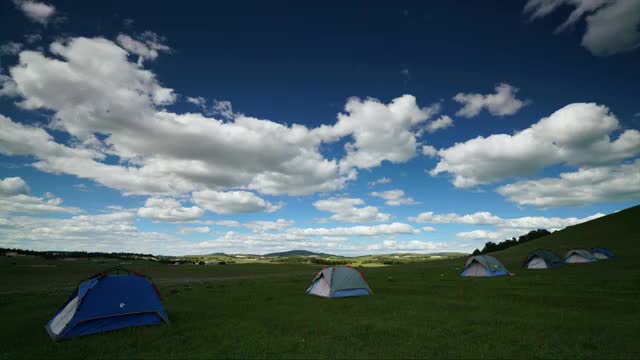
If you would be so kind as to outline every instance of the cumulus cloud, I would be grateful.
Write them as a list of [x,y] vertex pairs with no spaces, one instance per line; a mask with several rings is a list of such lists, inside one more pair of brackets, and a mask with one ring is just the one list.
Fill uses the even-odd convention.
[[357,198],[339,198],[334,197],[327,199],[319,200],[313,203],[313,206],[319,210],[335,213],[329,219],[337,221],[354,223],[369,222],[384,222],[390,220],[390,215],[385,213],[381,213],[377,207],[371,206],[364,206],[364,200]]
[[411,221],[419,223],[442,224],[451,223],[473,225],[495,225],[499,227],[516,228],[537,228],[558,229],[584,222],[603,216],[605,215],[600,212],[589,217],[581,218],[570,217],[566,218],[554,217],[525,217],[505,219],[497,216],[489,212],[478,212],[471,214],[463,215],[459,215],[455,213],[441,214],[435,214],[432,212],[424,212],[415,217],[408,218]]
[[34,1],[30,0],[13,0],[18,9],[22,11],[24,15],[28,17],[32,21],[45,25],[50,21],[55,14],[56,10],[54,6],[43,2]]
[[295,224],[295,221],[282,219],[281,218],[274,221],[252,221],[244,224],[245,227],[250,229],[256,232],[269,232],[280,231]]
[[7,225],[0,227],[0,247],[17,247],[38,250],[98,251],[110,252],[114,251],[163,254],[174,253],[189,253],[189,243],[180,240],[162,233],[139,231],[134,223],[136,218],[135,212],[126,210],[118,210],[106,214],[92,215],[79,215],[64,219],[46,217],[12,216],[8,217]]
[[207,210],[220,214],[229,214],[259,212],[273,212],[282,207],[282,204],[274,205],[251,192],[245,191],[225,191],[203,190],[194,192],[192,194],[193,201],[198,205]]
[[413,198],[405,196],[404,190],[396,189],[395,190],[391,190],[380,192],[373,192],[369,195],[381,198],[385,200],[385,204],[391,206],[410,205],[415,204],[419,204]]
[[[43,171],[70,174],[95,180],[107,186],[138,194],[179,194],[202,188],[243,186],[273,194],[304,194],[319,191],[331,191],[343,186],[348,177],[339,175],[336,161],[324,159],[318,149],[320,141],[306,127],[298,125],[286,126],[271,121],[245,117],[236,118],[234,122],[224,122],[197,114],[173,114],[157,108],[175,101],[174,90],[160,86],[153,73],[128,61],[126,51],[105,39],[74,38],[66,43],[56,42],[51,45],[51,51],[62,59],[49,58],[38,52],[24,51],[20,54],[20,64],[10,70],[18,93],[23,99],[19,104],[26,109],[52,109],[55,113],[54,121],[50,126],[67,132],[82,143],[98,142],[105,153],[120,158],[120,165],[105,164],[92,158],[80,161],[70,158],[60,158],[35,148],[29,153],[40,159],[38,166]],[[97,139],[96,133],[109,135],[102,141]]]
[[206,234],[211,232],[211,229],[207,226],[202,226],[200,227],[180,227],[178,231],[179,231],[180,234],[191,234],[193,233]]
[[314,130],[315,134],[326,140],[335,140],[350,135],[355,139],[345,145],[346,156],[340,161],[340,169],[344,173],[354,168],[367,169],[378,166],[384,161],[395,163],[402,163],[408,161],[416,155],[417,145],[416,135],[412,130],[417,126],[427,121],[440,110],[439,103],[422,109],[417,105],[415,97],[410,95],[404,95],[393,100],[387,105],[375,99],[366,99],[352,98],[347,101],[344,113],[339,114],[337,124],[329,126],[324,125]]
[[[23,155],[33,155],[37,160],[34,166],[43,171],[68,174],[92,180],[128,194],[174,196],[202,190],[248,189],[271,195],[301,195],[319,192],[335,191],[357,177],[357,169],[378,166],[382,161],[405,162],[415,156],[417,148],[414,130],[438,111],[439,105],[420,109],[413,96],[405,95],[385,104],[373,99],[350,99],[335,124],[312,128],[296,124],[287,125],[233,113],[234,118],[222,120],[195,113],[179,114],[165,110],[177,100],[173,89],[163,86],[152,72],[128,59],[128,53],[135,50],[140,56],[155,57],[141,51],[128,38],[120,37],[121,46],[107,39],[78,37],[52,43],[49,49],[56,59],[37,51],[21,51],[18,65],[10,69],[11,77],[4,82],[3,91],[19,97],[18,106],[28,110],[45,109],[54,112],[49,128],[68,133],[71,139],[68,145],[58,143],[41,128],[26,126],[22,132],[39,133],[38,139],[47,142],[47,148],[66,153],[63,157],[55,156],[31,140],[29,149],[9,138],[12,147],[20,147]],[[326,159],[321,152],[319,146],[336,142],[350,135],[354,139],[346,145],[346,155],[341,159]],[[156,35],[147,34],[144,39],[132,39],[145,44],[148,49],[161,50],[161,45],[149,45],[159,41]],[[233,109],[222,101],[213,105],[224,119]],[[104,161],[108,157],[117,159],[117,163]]]
[[428,145],[423,145],[422,148],[422,154],[429,157],[435,157],[437,154],[437,150],[435,147]]
[[0,195],[8,196],[22,194],[29,194],[29,187],[23,179],[19,177],[8,177],[0,180]]
[[516,114],[522,107],[527,106],[527,102],[517,99],[516,96],[518,89],[506,83],[500,83],[495,88],[496,93],[486,95],[475,93],[459,93],[453,97],[453,100],[464,105],[455,115],[470,118],[477,116],[483,109],[487,109],[492,115],[499,116],[504,116]]
[[16,42],[10,41],[0,45],[0,55],[16,55],[22,50],[23,46],[23,44]]
[[455,213],[441,214],[436,214],[433,212],[424,212],[415,217],[410,217],[409,220],[414,222],[421,223],[439,224],[452,223],[462,224],[481,225],[496,225],[502,222],[503,219],[494,215],[489,212],[478,212],[466,215],[459,215]]
[[381,243],[377,243],[366,246],[368,250],[377,252],[382,251],[408,251],[417,252],[430,251],[441,250],[449,247],[451,245],[444,242],[434,242],[414,240],[408,241],[385,240]]
[[401,234],[415,234],[419,233],[419,230],[414,229],[411,225],[403,223],[394,222],[390,224],[385,224],[370,226],[334,227],[336,228],[291,228],[286,231],[287,234],[297,236],[375,236]]
[[426,232],[433,232],[437,231],[437,229],[433,227],[429,226],[424,226],[426,227],[422,227],[421,229]]
[[119,34],[116,40],[119,45],[130,53],[139,56],[138,61],[138,65],[142,65],[143,60],[154,60],[159,56],[159,52],[168,52],[172,49],[164,43],[166,40],[158,35],[150,31],[146,31],[135,39],[129,35],[123,34]]
[[30,195],[30,190],[26,182],[21,177],[8,177],[0,180],[0,214],[5,213],[78,213],[83,210],[73,207],[68,207],[62,206],[63,200],[47,192],[44,197],[38,197]]
[[[429,133],[433,133],[439,130],[440,130],[453,126],[454,123],[450,116],[445,115],[441,115],[438,119],[428,122],[426,126],[422,129],[425,131]],[[420,131],[419,134],[421,134]]]
[[599,56],[606,56],[633,50],[640,47],[640,2],[633,0],[529,0],[524,7],[524,13],[529,15],[531,21],[548,15],[564,5],[573,7],[574,9],[566,20],[556,30],[556,34],[572,27],[584,17],[586,21],[586,30],[583,36],[581,44],[593,54]]
[[506,197],[511,201],[521,205],[528,205],[543,208],[567,206],[577,206],[603,202],[633,201],[640,200],[640,160],[631,163],[593,168],[584,168],[574,172],[561,173],[559,177],[522,181],[498,187],[497,192]]
[[513,135],[498,134],[487,137],[478,137],[439,151],[440,161],[430,173],[434,175],[446,172],[454,175],[453,184],[457,187],[468,187],[480,184],[485,184],[512,177],[530,175],[547,166],[558,164],[565,164],[583,166],[597,166],[622,160],[640,153],[640,130],[625,130],[615,140],[611,140],[611,134],[619,128],[619,122],[606,106],[589,103],[575,103],[566,106],[534,124],[528,128]]
[[179,222],[191,221],[200,217],[204,214],[204,210],[197,206],[187,207],[183,207],[181,203],[177,200],[169,198],[150,198],[146,200],[144,207],[137,210],[138,216],[151,219],[156,221]]
[[18,95],[18,91],[15,83],[12,78],[6,75],[2,74],[0,74],[0,97],[4,96],[13,97]]

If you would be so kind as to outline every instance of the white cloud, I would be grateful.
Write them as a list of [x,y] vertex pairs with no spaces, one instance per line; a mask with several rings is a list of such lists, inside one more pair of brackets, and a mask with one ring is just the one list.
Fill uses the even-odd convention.
[[426,232],[436,232],[437,230],[436,228],[429,226],[424,226],[426,227],[422,227],[421,229]]
[[9,76],[2,74],[0,74],[0,97],[5,96],[11,97],[18,96],[18,91],[15,82]]
[[413,198],[409,197],[405,197],[404,191],[399,189],[391,190],[380,192],[373,192],[369,195],[381,198],[385,200],[385,204],[391,206],[410,205],[415,204],[419,204]]
[[415,217],[410,217],[409,220],[414,222],[421,223],[439,224],[452,223],[462,224],[483,225],[497,225],[503,221],[501,218],[494,215],[489,212],[478,212],[466,215],[459,215],[454,213],[442,214],[436,214],[433,212],[424,212]]
[[31,33],[33,34],[28,34],[24,35],[25,41],[29,44],[33,44],[43,39],[42,35],[38,33]]
[[406,251],[417,252],[441,250],[448,248],[452,245],[444,242],[433,242],[413,240],[408,241],[385,240],[381,243],[372,244],[367,246],[367,250],[379,252],[382,251],[390,252],[388,251]]
[[256,232],[268,232],[281,231],[285,228],[289,227],[295,224],[295,221],[282,219],[278,219],[274,221],[252,221],[244,224],[245,227],[250,229]]
[[29,187],[23,179],[19,177],[8,177],[0,180],[0,214],[23,213],[78,213],[83,210],[73,207],[68,207],[62,206],[63,200],[49,193],[45,193],[43,198],[30,195]]
[[0,55],[16,55],[22,50],[23,46],[23,44],[16,42],[10,41],[0,45]]
[[135,39],[128,35],[124,34],[119,34],[116,40],[119,45],[130,53],[134,54],[139,56],[138,65],[142,65],[143,60],[154,60],[159,56],[159,52],[170,52],[170,47],[164,44],[165,39],[150,31],[147,31],[142,34]]
[[376,180],[372,181],[368,183],[368,186],[371,187],[381,184],[388,184],[392,182],[393,181],[389,178],[387,177],[383,177]]
[[192,192],[193,201],[198,205],[205,209],[218,214],[229,214],[259,212],[273,212],[282,207],[282,204],[274,205],[263,199],[251,192],[243,191],[226,191],[226,192],[210,190]]
[[29,187],[23,179],[19,177],[8,177],[0,180],[0,195],[7,196],[15,195],[20,194],[29,194]]
[[603,202],[631,201],[640,200],[640,159],[632,163],[586,169],[580,169],[574,172],[561,173],[559,177],[517,182],[500,187],[496,190],[511,201],[521,205],[529,205],[542,208],[565,206],[577,206]]
[[477,116],[484,107],[493,115],[502,116],[513,115],[523,107],[527,105],[526,101],[519,100],[515,96],[519,89],[505,83],[500,83],[495,87],[496,93],[492,94],[484,95],[476,93],[459,93],[453,97],[453,100],[464,105],[455,115],[470,118]]
[[200,107],[205,107],[206,103],[206,99],[205,98],[200,96],[201,97],[186,97],[187,102],[196,105]]
[[144,207],[137,210],[137,215],[157,221],[178,222],[192,221],[200,217],[204,214],[204,210],[197,206],[187,207],[182,207],[182,204],[177,200],[169,198],[150,198],[146,200]]
[[80,215],[65,219],[43,217],[13,216],[8,217],[7,225],[0,227],[0,247],[17,247],[38,250],[47,250],[129,252],[163,254],[183,254],[188,253],[190,244],[162,233],[138,231],[134,223],[136,217],[134,211],[115,211],[107,214],[91,215]]
[[437,150],[435,147],[428,145],[423,145],[422,148],[422,154],[429,157],[435,157],[437,154]]
[[432,212],[424,212],[415,217],[408,218],[409,220],[418,223],[441,224],[453,223],[471,225],[494,225],[501,228],[534,229],[540,228],[553,229],[558,229],[584,222],[603,216],[605,214],[599,213],[583,218],[567,217],[569,218],[551,217],[538,217],[502,218],[489,212],[478,212],[471,214],[463,215],[459,215],[455,213],[441,214],[435,214]]
[[182,234],[189,234],[193,233],[206,234],[211,232],[211,229],[207,226],[202,226],[200,227],[180,227],[179,229],[179,233]]
[[313,206],[320,210],[334,213],[334,215],[330,216],[330,219],[337,221],[354,223],[369,222],[384,222],[390,220],[390,215],[385,213],[381,213],[377,207],[371,206],[367,206],[357,207],[365,204],[362,199],[354,198],[337,198],[333,197],[328,199],[319,200],[313,203]]
[[55,6],[46,3],[28,0],[14,0],[14,2],[18,8],[31,20],[38,23],[45,25],[49,22],[56,12]]
[[442,115],[437,119],[428,123],[427,124],[424,129],[429,133],[431,133],[453,126],[453,121],[450,117],[446,115]]
[[397,223],[368,226],[337,227],[333,228],[293,228],[286,231],[287,234],[297,236],[375,236],[401,234],[415,234],[419,232],[419,230],[414,229],[411,225],[403,223]]
[[[94,142],[102,151],[121,159],[120,165],[108,165],[89,159],[79,162],[69,158],[60,159],[40,150],[34,149],[29,152],[39,158],[38,168],[44,171],[65,173],[95,180],[107,186],[138,194],[177,194],[205,188],[228,187],[246,187],[270,194],[305,194],[321,191],[331,191],[343,186],[345,181],[356,174],[339,175],[337,161],[324,159],[318,149],[321,140],[302,125],[285,126],[274,122],[241,116],[230,122],[224,122],[197,114],[176,114],[163,111],[157,107],[172,103],[175,99],[172,89],[162,87],[155,78],[154,74],[128,61],[126,52],[108,40],[76,38],[64,43],[56,42],[51,45],[51,51],[62,59],[49,58],[38,52],[24,51],[20,54],[20,64],[10,70],[18,92],[24,99],[20,104],[25,109],[47,108],[55,112],[53,127],[67,132],[82,143]],[[94,133],[108,134],[104,141],[98,140]],[[157,183],[157,177],[166,181]]]
[[556,33],[572,27],[585,16],[586,18],[586,30],[583,36],[581,44],[593,54],[599,56],[606,56],[633,50],[640,46],[640,3],[636,0],[529,0],[525,6],[524,12],[530,14],[530,19],[534,20],[548,15],[557,9],[565,5],[575,7],[569,17],[556,29]]
[[340,168],[343,174],[354,168],[366,169],[378,166],[385,160],[394,163],[403,163],[416,156],[417,141],[412,129],[426,121],[440,110],[440,105],[436,104],[426,108],[421,108],[417,105],[415,97],[410,95],[404,95],[393,100],[387,105],[371,98],[364,100],[357,98],[348,99],[345,109],[346,113],[339,114],[337,123],[332,126],[324,125],[314,130],[315,134],[326,140],[335,140],[351,134],[354,140],[345,145],[346,156],[340,161]]
[[[173,90],[160,84],[154,73],[129,60],[125,50],[108,39],[79,37],[52,43],[49,49],[56,59],[37,51],[21,51],[18,65],[10,68],[11,78],[3,86],[3,93],[17,95],[22,99],[17,104],[26,110],[47,109],[53,112],[50,128],[68,133],[71,139],[67,145],[58,143],[42,129],[29,126],[23,128],[24,133],[39,133],[39,140],[47,142],[47,149],[67,153],[64,157],[56,156],[32,141],[26,146],[8,138],[11,146],[22,148],[22,155],[33,155],[37,161],[34,166],[42,171],[75,175],[130,194],[174,196],[202,190],[248,189],[271,195],[301,195],[319,192],[335,191],[357,177],[357,168],[371,168],[386,160],[396,163],[407,161],[415,156],[417,144],[413,130],[439,110],[439,105],[419,109],[413,96],[405,95],[385,104],[373,99],[350,99],[335,124],[312,128],[295,124],[290,126],[237,114],[230,120],[225,121],[194,113],[178,114],[163,109],[177,100]],[[320,150],[320,145],[332,143],[351,135],[355,141],[348,143],[343,159],[325,159]],[[218,112],[224,117],[232,110],[228,103],[218,102]],[[145,44],[159,41],[158,36],[145,33]],[[121,37],[121,42],[138,53],[150,57],[133,47],[133,43]],[[107,156],[118,161],[105,163]]]
[[500,231],[475,230],[474,230],[466,232],[460,232],[456,233],[457,237],[468,240],[504,240],[507,236],[504,232]]
[[575,103],[566,106],[522,131],[513,135],[503,134],[492,135],[486,138],[481,136],[439,151],[440,160],[435,169],[431,170],[432,175],[448,172],[454,175],[453,184],[457,187],[468,187],[492,182],[516,176],[530,175],[547,166],[558,164],[589,166],[601,165],[622,160],[640,153],[640,130],[625,130],[613,142],[610,137],[619,127],[619,122],[607,107],[590,103]]
[[239,114],[234,113],[233,110],[232,105],[230,101],[224,101],[214,100],[214,102],[212,108],[212,112],[221,116],[222,118],[231,120],[232,119],[238,116]]

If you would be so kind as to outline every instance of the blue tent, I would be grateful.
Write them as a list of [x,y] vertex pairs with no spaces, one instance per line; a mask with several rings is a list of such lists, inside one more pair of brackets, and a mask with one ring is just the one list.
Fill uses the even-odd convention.
[[68,338],[134,326],[168,323],[169,321],[161,302],[160,296],[153,282],[142,274],[132,273],[118,275],[101,273],[80,284],[76,290],[63,306],[51,319],[45,327],[51,338],[56,341]]
[[594,248],[590,249],[590,251],[593,255],[599,259],[610,259],[615,257],[614,253],[609,249],[607,248]]

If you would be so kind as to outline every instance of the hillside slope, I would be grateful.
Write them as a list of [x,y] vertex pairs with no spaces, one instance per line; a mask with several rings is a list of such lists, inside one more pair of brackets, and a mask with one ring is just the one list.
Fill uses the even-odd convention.
[[594,247],[608,247],[620,258],[634,257],[640,255],[640,204],[603,217],[584,223],[572,226],[565,229],[526,243],[515,246],[492,254],[497,256],[501,260],[511,269],[519,268],[524,257],[530,252],[538,248],[549,249],[563,257],[568,250],[575,249],[588,249]]

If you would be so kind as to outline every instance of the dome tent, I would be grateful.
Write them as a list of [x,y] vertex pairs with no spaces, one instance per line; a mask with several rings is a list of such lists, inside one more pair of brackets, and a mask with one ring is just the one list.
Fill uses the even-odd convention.
[[346,267],[325,267],[313,277],[312,283],[309,287],[306,292],[311,295],[329,298],[334,298],[369,295],[373,294],[367,282],[362,274],[357,270],[348,266]]
[[565,260],[566,263],[583,263],[594,262],[598,260],[592,253],[586,250],[580,249],[573,249],[566,253]]
[[542,269],[555,268],[560,267],[564,265],[562,258],[553,252],[549,250],[543,250],[539,249],[529,254],[523,263],[523,267],[529,269]]
[[150,279],[141,274],[129,272],[121,268],[111,269],[126,271],[126,274],[109,274],[105,272],[96,275],[81,283],[64,305],[54,315],[45,327],[51,338],[56,341],[74,337],[134,326],[170,323],[164,309],[157,289]]
[[610,259],[615,257],[615,255],[612,251],[607,248],[594,248],[590,249],[590,251],[596,258],[601,259]]
[[469,256],[465,262],[464,268],[461,274],[464,277],[489,277],[509,275],[510,274],[503,264],[498,259],[493,256],[487,255],[478,255],[476,256]]

